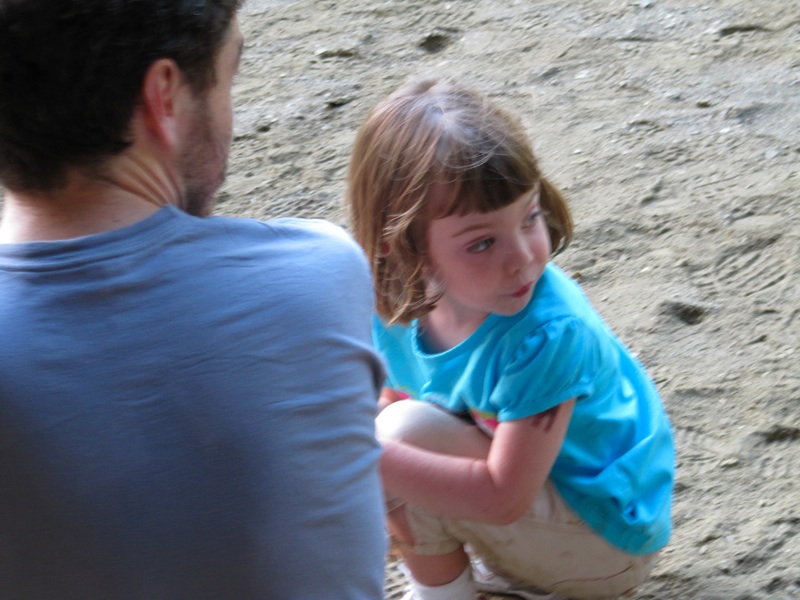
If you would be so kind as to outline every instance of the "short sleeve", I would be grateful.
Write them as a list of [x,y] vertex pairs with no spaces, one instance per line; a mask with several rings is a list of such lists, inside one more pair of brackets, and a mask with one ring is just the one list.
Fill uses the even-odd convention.
[[503,369],[491,396],[491,403],[498,407],[498,421],[505,421],[525,418],[539,413],[570,399],[586,397],[593,393],[596,377],[603,359],[603,345],[594,331],[577,318],[571,316],[552,320],[541,325],[522,339],[511,352],[510,359]]

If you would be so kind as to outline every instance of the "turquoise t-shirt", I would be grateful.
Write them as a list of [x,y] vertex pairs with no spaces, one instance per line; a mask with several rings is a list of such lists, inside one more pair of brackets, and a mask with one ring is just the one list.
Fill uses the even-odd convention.
[[466,341],[442,353],[430,354],[424,349],[417,324],[386,327],[378,317],[374,318],[373,341],[388,363],[389,385],[423,401],[435,403],[456,414],[469,414],[478,426],[491,435],[499,422],[532,416],[572,398],[577,398],[565,440],[551,472],[551,479],[569,506],[594,530],[612,544],[632,554],[647,554],[662,548],[670,538],[672,489],[674,477],[674,449],[671,428],[656,388],[642,366],[602,320],[576,283],[550,263],[536,286],[530,304],[518,314],[508,317],[491,314]]

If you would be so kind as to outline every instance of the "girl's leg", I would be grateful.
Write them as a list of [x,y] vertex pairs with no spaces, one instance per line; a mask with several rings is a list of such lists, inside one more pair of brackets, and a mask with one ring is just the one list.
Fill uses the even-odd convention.
[[[410,400],[395,402],[381,412],[376,422],[377,436],[379,440],[401,441],[428,450],[445,454],[483,458],[488,455],[490,439],[474,426],[430,404]],[[390,507],[387,518],[390,531],[397,542],[406,565],[416,583],[432,587],[452,585],[463,580],[462,576],[469,567],[469,558],[461,543],[434,525],[429,529],[437,529],[427,537],[422,527],[413,532],[406,517],[406,508],[401,498],[388,498],[387,503]],[[469,586],[473,597],[475,593],[470,580]]]
[[420,555],[415,552],[416,541],[407,521],[406,517],[405,506],[399,506],[388,513],[387,518],[390,530],[398,545],[406,566],[417,582],[427,586],[440,586],[450,583],[460,576],[469,565],[469,558],[463,547],[459,545],[455,550],[442,554]]
[[[505,578],[528,584],[566,597],[586,600],[618,597],[641,584],[647,577],[658,555],[637,556],[628,554],[612,546],[592,530],[568,507],[551,482],[547,482],[537,496],[528,513],[511,525],[499,526],[463,521],[446,521],[443,525],[456,536],[467,543]],[[409,513],[408,520],[412,528],[417,516]]]
[[[456,521],[429,514],[411,505],[404,505],[402,499],[389,499],[390,505],[399,508],[390,512],[389,523],[410,571],[422,583],[429,581],[431,586],[458,577],[463,571],[458,568],[464,563],[463,544],[468,544],[507,577],[572,598],[613,598],[638,585],[647,577],[656,557],[628,555],[614,548],[593,532],[569,508],[549,481],[539,493],[526,515],[510,526],[496,526],[468,521]],[[480,430],[434,406],[415,401],[402,401],[392,404],[379,415],[377,423],[378,438],[398,440],[437,452],[480,458],[487,456],[490,440]]]

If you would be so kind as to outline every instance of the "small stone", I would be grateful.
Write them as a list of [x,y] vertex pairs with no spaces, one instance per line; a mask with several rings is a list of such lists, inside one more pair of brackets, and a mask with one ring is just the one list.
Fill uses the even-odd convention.
[[314,54],[319,58],[325,59],[336,58],[350,58],[356,56],[357,52],[353,49],[347,48],[333,48],[331,49],[318,49]]
[[738,458],[732,457],[727,458],[723,459],[719,462],[719,467],[724,469],[728,469],[733,468],[739,466],[740,462]]

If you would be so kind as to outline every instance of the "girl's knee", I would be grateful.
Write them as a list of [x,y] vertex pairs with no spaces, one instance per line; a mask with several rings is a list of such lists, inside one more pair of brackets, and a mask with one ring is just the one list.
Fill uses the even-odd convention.
[[376,419],[376,435],[379,441],[387,441],[402,442],[424,447],[425,438],[432,427],[432,423],[442,411],[427,403],[411,400],[401,400],[391,404],[382,410]]
[[483,458],[487,456],[490,443],[490,439],[475,426],[432,404],[413,400],[401,400],[388,405],[376,418],[376,435],[379,441],[384,442],[390,441],[401,442],[434,452],[451,455]]

